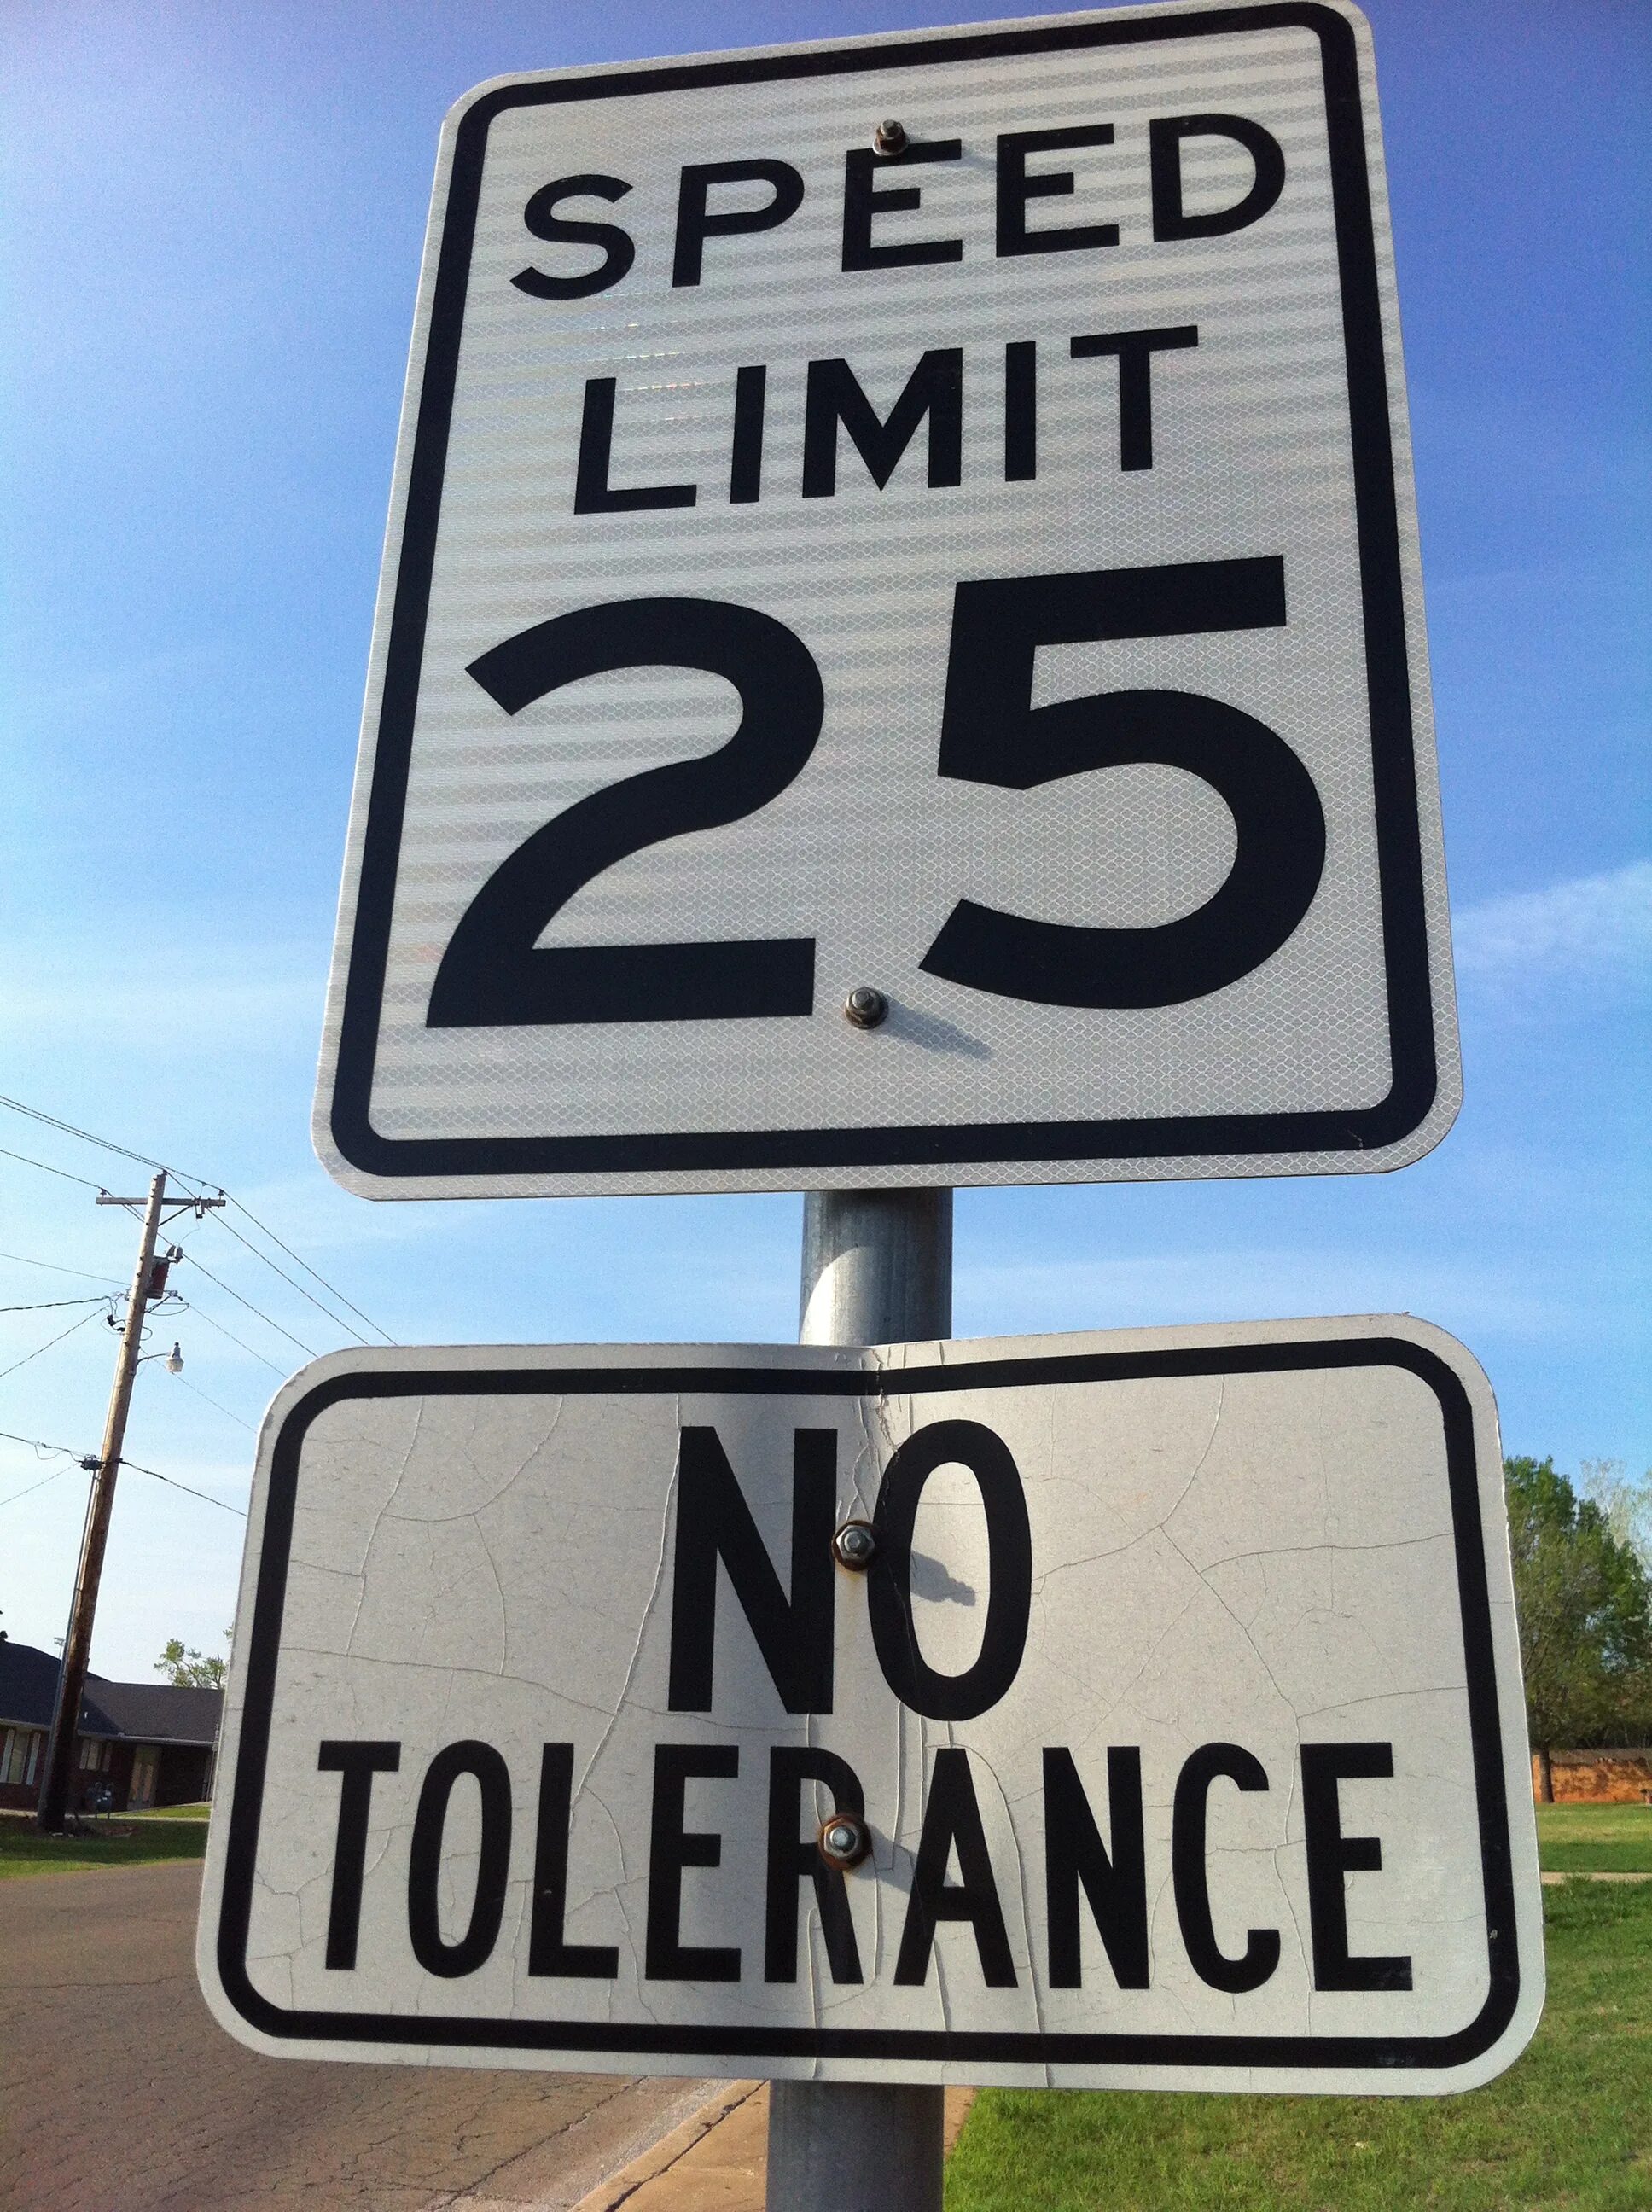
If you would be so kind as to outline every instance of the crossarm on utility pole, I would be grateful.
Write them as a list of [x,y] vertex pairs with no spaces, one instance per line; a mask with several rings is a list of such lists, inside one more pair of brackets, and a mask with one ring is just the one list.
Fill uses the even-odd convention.
[[61,1832],[67,1814],[75,1745],[117,1476],[137,1364],[167,1181],[164,1170],[153,1177],[146,1202],[142,1237],[120,1340],[101,1449],[94,1471],[54,1706],[51,1734],[36,1823],[43,1832]]

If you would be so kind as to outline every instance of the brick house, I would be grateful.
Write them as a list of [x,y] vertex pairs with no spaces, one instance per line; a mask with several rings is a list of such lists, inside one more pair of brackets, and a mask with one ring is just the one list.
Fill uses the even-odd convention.
[[[70,1790],[71,1811],[99,1803],[107,1785],[109,1810],[124,1811],[202,1801],[210,1796],[223,1696],[217,1691],[150,1683],[119,1683],[88,1673],[82,1703]],[[58,1656],[8,1640],[0,1643],[0,1809],[33,1810],[38,1803],[59,1668]]]

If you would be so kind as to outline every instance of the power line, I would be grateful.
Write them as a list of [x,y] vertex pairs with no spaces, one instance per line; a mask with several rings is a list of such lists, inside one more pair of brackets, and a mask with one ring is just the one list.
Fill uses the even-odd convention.
[[165,1163],[105,1139],[7,1096],[0,1095],[0,1106],[10,1109],[34,1121],[132,1161],[176,1177],[180,1182],[198,1183],[205,1189],[218,1190],[222,1188],[206,1179],[170,1167]]
[[303,1351],[312,1358],[319,1355],[313,1349],[213,1273],[198,1257],[191,1254],[188,1262],[237,1302]]
[[[256,1227],[359,1318],[392,1344],[397,1340],[306,1261],[256,1217],[240,1200],[231,1196],[229,1202]],[[228,1229],[229,1224],[220,1216],[221,1225]]]
[[58,1452],[72,1458],[81,1457],[72,1448],[51,1443],[43,1440],[28,1437],[0,1430],[0,1438],[28,1445],[38,1452]]
[[[344,1328],[359,1341],[365,1343],[368,1340],[361,1337],[361,1332],[326,1307],[298,1281],[255,1246],[222,1216],[217,1216],[218,1225],[297,1291],[335,1325]],[[377,1328],[377,1324],[368,1322],[370,1327]],[[348,1300],[340,1301],[348,1304]]]
[[[44,1440],[27,1437],[10,1432],[0,1431],[0,1437],[29,1446],[37,1455],[55,1454],[85,1466],[85,1462],[72,1448],[51,1443]],[[59,1467],[30,1485],[0,1499],[0,1509],[27,1496],[54,1481],[71,1470],[67,1467]]]
[[8,1261],[48,1271],[59,1273],[85,1279],[94,1279],[123,1289],[125,1285],[118,1279],[106,1278],[92,1272],[72,1268],[13,1253],[0,1251],[0,1261]]
[[66,1468],[60,1468],[21,1490],[0,1499],[0,1509],[31,1494],[57,1480],[71,1470]]
[[84,1177],[80,1176],[48,1164],[1,1146],[0,1156],[15,1160],[96,1191],[101,1191],[104,1187]]
[[[143,1474],[243,1518],[246,1511],[150,1468],[122,1457],[118,1463],[121,1468]],[[70,1448],[49,1444],[42,1441],[0,1431],[0,1437],[32,1446],[38,1451],[55,1451],[78,1461],[82,1467],[87,1463]],[[0,1508],[28,1495],[71,1470],[64,1467],[1,1500]]]
[[103,1294],[95,1294],[90,1297],[76,1298],[0,1306],[0,1314],[64,1309],[68,1307],[89,1304],[107,1304],[112,1302]]
[[243,1428],[255,1433],[255,1425],[223,1406],[188,1381],[187,1377],[180,1375],[176,1378],[201,1400]]
[[[182,1183],[195,1183],[202,1189],[228,1198],[222,1184],[168,1166],[166,1163],[106,1139],[8,1096],[0,1093],[0,1108],[9,1109],[33,1121],[172,1176]],[[394,1339],[310,1263],[299,1255],[238,1199],[228,1200],[264,1237],[267,1237],[334,1297],[386,1341],[393,1344]],[[286,1273],[248,1240],[232,1229],[230,1233],[334,1322],[335,1326],[349,1327]],[[104,1187],[38,1160],[0,1148],[0,1153],[100,1192]],[[259,1316],[297,1344],[302,1342],[260,1312]],[[259,1310],[248,1301],[242,1300],[256,1314]]]
[[221,1334],[279,1376],[285,1378],[285,1370],[246,1344],[216,1318],[191,1301],[179,1299],[181,1310],[191,1313],[197,1318],[205,1322]]
[[9,1366],[0,1370],[0,1379],[13,1374],[22,1365],[27,1364],[98,1316],[95,1313],[87,1313],[57,1336],[39,1346]]
[[119,1463],[122,1468],[145,1474],[158,1480],[243,1518],[246,1517],[246,1510],[192,1487],[160,1472],[123,1457]]

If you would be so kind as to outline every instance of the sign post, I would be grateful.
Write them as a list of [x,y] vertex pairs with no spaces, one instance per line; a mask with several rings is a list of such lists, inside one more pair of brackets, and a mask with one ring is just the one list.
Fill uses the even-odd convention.
[[[952,1192],[932,1189],[906,1192],[816,1192],[805,1195],[799,1338],[804,1344],[864,1344],[946,1338],[951,1331]],[[775,2081],[771,2084],[766,2198],[773,2212],[839,2212],[861,2205],[890,2207],[890,2212],[940,2212],[944,2179],[944,2092],[939,2086]]]

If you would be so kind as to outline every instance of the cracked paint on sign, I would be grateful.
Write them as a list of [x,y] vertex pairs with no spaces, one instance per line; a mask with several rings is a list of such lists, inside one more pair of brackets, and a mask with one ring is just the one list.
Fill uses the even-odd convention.
[[[1483,1376],[1459,1346],[1422,1323],[1391,1318],[866,1349],[644,1347],[350,1352],[303,1370],[272,1407],[261,1450],[202,1923],[201,1977],[218,2017],[257,2048],[293,2055],[644,2072],[1304,2090],[1440,2091],[1489,2078],[1525,2044],[1542,2000],[1540,1912],[1495,1413]],[[1025,1502],[1033,1553],[1025,1643],[1008,1689],[973,1717],[926,1717],[890,1688],[870,1630],[871,1578],[835,1570],[831,1708],[788,1713],[727,1566],[717,1570],[711,1711],[672,1709],[672,1615],[684,1428],[714,1431],[782,1594],[791,1583],[795,1434],[835,1438],[836,1518],[872,1516],[891,1456],[938,1421],[975,1422],[1008,1448]],[[409,1932],[421,1790],[437,1753],[466,1744],[497,1753],[508,1777],[509,1838],[496,1936],[463,1972],[426,1970]],[[860,1779],[873,1851],[844,1883],[864,1981],[836,1980],[812,1881],[798,1875],[796,1979],[766,1979],[769,1754],[790,1746],[836,1753]],[[1078,1986],[1054,1973],[1046,1753],[1069,1753],[1102,1843],[1124,1866],[1109,1753],[1139,1759],[1146,1986],[1121,1986],[1090,1890],[1079,1892]],[[993,1605],[994,1549],[974,1478],[951,1463],[930,1477],[914,1524],[909,1620],[927,1666],[954,1679],[975,1664]],[[938,1753],[965,1759],[1013,1979],[991,1981],[980,1920],[940,1917],[920,1983],[895,1978]],[[738,1771],[688,1779],[680,1828],[718,1844],[683,1867],[677,1943],[738,1954],[735,1979],[650,1973],[646,1928],[658,1855],[655,1753],[663,1745],[735,1753]],[[531,1973],[542,1747],[572,1745],[563,1942],[614,1960],[612,1973]],[[1231,1961],[1260,1930],[1278,1957],[1254,1987],[1218,1986],[1200,1967],[1175,1839],[1188,1823],[1189,1761],[1212,1747],[1249,1757],[1263,1782],[1206,1784],[1202,1887],[1217,1951]],[[319,1764],[321,1744],[395,1746],[398,1763],[370,1778],[353,1962],[329,1964],[344,1849],[341,1772]],[[451,1790],[433,1877],[440,1942],[461,1943],[485,1861],[483,1788],[466,1774]],[[1406,1962],[1389,1987],[1342,1987],[1310,1894],[1310,1849],[1335,1856],[1347,1958]],[[1332,1784],[1339,1830],[1312,1832],[1302,1746],[1376,1747],[1393,1768]],[[833,1808],[826,1789],[804,1784],[798,1839]],[[942,1897],[972,1878],[955,1844]]]

